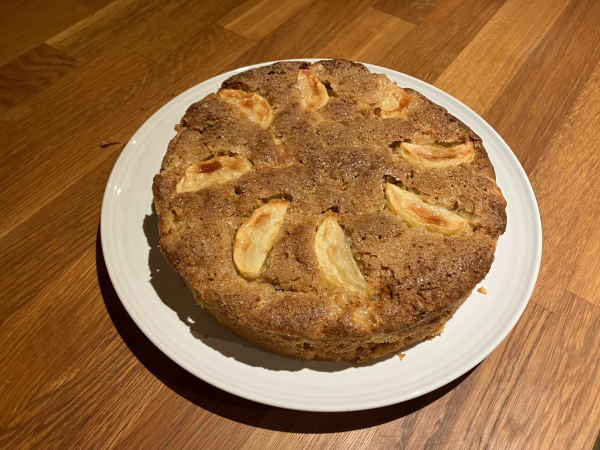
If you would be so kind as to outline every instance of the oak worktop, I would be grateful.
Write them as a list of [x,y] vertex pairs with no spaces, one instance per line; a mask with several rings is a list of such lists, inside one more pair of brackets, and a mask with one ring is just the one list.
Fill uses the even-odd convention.
[[[571,0],[367,0],[185,0],[25,0],[0,3],[0,268],[0,448],[73,449],[130,448],[273,449],[453,449],[457,448],[592,449],[600,428],[600,153],[600,2]],[[158,350],[129,318],[108,277],[98,231],[103,193],[113,164],[132,135],[157,109],[186,89],[227,70],[266,61],[309,57],[345,58],[388,67],[431,83],[462,101],[485,119],[506,140],[525,169],[537,197],[543,225],[543,254],[538,282],[524,314],[504,342],[478,366],[450,384],[412,401],[373,410],[348,413],[297,412],[258,404],[221,391],[187,373]]]

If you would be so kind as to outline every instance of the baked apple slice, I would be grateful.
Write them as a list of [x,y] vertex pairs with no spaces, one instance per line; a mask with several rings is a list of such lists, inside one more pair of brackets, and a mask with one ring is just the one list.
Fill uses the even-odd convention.
[[284,219],[285,214],[288,206],[288,202],[282,199],[278,199],[271,201],[257,209],[250,216],[239,228],[237,232],[233,249],[233,257],[234,263],[239,273],[244,277],[248,279],[254,279],[258,277],[268,254],[274,244]]
[[392,184],[387,183],[385,191],[388,208],[395,214],[400,216],[410,227],[423,227],[430,231],[440,233],[447,236],[464,234],[470,230],[470,228],[468,220],[444,208],[424,202],[420,196],[402,189]]
[[377,113],[383,118],[388,118],[399,117],[403,115],[406,108],[410,102],[411,97],[408,93],[398,86],[395,82],[391,82],[386,78],[384,82],[384,86],[381,92],[381,99],[378,105]]
[[338,223],[334,216],[328,216],[321,224],[317,231],[315,239],[315,248],[319,264],[324,273],[329,284],[333,286],[340,287],[354,291],[365,291],[368,285],[357,264],[353,257],[351,250],[346,240],[346,235]]
[[188,166],[184,175],[176,186],[176,192],[179,193],[201,190],[210,186],[220,184],[238,178],[252,169],[252,165],[246,158],[238,158],[226,156],[217,156],[206,161]]
[[438,168],[452,166],[471,162],[474,158],[475,154],[474,147],[472,142],[468,142],[450,147],[445,147],[428,144],[424,145],[402,142],[400,146],[401,155],[406,159],[421,167],[428,168]]
[[226,89],[220,89],[217,94],[222,100],[238,108],[244,117],[260,126],[264,129],[268,128],[274,117],[271,107],[267,101],[263,97],[258,94],[253,92],[249,93],[240,90]]
[[298,84],[301,96],[301,103],[305,112],[309,113],[317,111],[328,103],[329,97],[327,90],[323,83],[321,83],[313,71],[300,68],[298,76]]

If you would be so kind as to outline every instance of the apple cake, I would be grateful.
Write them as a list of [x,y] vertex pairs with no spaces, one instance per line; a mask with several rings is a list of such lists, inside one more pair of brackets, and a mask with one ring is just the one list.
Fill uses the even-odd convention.
[[160,248],[173,268],[180,273],[198,303],[220,322],[240,336],[275,353],[301,359],[366,361],[440,334],[449,319],[488,272],[493,261],[497,240],[506,228],[505,200],[495,181],[495,173],[480,139],[469,127],[415,90],[400,87],[382,74],[372,73],[362,64],[344,60],[325,60],[315,63],[281,62],[241,72],[224,81],[220,89],[190,106],[180,122],[153,183],[155,207],[159,216]]

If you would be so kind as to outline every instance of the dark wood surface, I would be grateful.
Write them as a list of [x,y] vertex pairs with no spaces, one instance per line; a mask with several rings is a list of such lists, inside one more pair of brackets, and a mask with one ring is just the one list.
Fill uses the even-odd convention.
[[[505,449],[592,449],[600,426],[600,77],[600,2],[572,0],[371,0],[228,0],[199,2],[156,0],[26,0],[0,2],[0,289],[0,448],[146,448],[261,449],[265,448],[348,449],[494,448]],[[149,342],[126,313],[107,276],[98,233],[102,196],[110,171],[128,139],[155,110],[186,89],[224,71],[257,62],[304,57],[341,57],[389,67],[436,85],[470,106],[503,136],[524,166],[537,196],[543,224],[543,257],[538,282],[526,312],[505,341],[481,364],[449,385],[415,400],[370,411],[334,414],[295,412],[254,403],[220,391],[180,369]]]

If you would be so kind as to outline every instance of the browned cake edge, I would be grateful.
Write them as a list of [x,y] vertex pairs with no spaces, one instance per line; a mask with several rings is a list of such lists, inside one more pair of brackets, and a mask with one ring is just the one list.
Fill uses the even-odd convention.
[[465,301],[471,295],[472,291],[450,304],[442,310],[433,315],[429,316],[427,320],[391,333],[378,333],[364,337],[353,337],[329,339],[312,339],[305,337],[295,337],[271,332],[234,321],[203,301],[199,292],[186,282],[187,287],[191,290],[197,303],[224,326],[239,336],[261,347],[278,354],[302,360],[343,361],[354,361],[365,364],[368,360],[399,351],[414,344],[440,335],[444,330],[446,324]]

